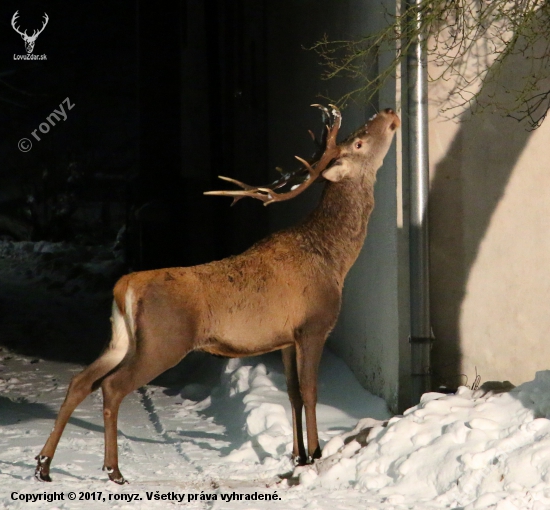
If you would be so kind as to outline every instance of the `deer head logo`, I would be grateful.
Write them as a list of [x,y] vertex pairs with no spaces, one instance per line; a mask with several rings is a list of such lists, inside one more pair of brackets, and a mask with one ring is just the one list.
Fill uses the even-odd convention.
[[25,43],[25,48],[28,54],[32,53],[34,49],[34,45],[37,38],[39,34],[43,31],[47,24],[49,20],[48,15],[44,12],[44,19],[43,24],[40,30],[34,30],[32,35],[29,36],[26,31],[22,32],[20,30],[16,25],[16,21],[19,15],[17,10],[12,18],[11,23],[12,27],[17,33],[21,35]]

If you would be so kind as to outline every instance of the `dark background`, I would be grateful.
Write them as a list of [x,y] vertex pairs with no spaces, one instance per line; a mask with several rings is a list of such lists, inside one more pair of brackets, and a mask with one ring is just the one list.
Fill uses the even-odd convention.
[[[7,0],[0,5],[0,234],[2,242],[0,276],[0,344],[13,350],[42,357],[87,363],[94,359],[109,338],[111,289],[117,278],[127,271],[199,264],[241,252],[268,232],[268,217],[260,203],[243,201],[231,209],[229,199],[202,196],[204,191],[223,188],[219,174],[262,185],[268,181],[265,27],[264,3],[260,1],[158,2],[113,1],[67,2]],[[46,55],[48,60],[22,61],[12,56],[26,54],[23,39],[10,27],[14,12],[19,11],[18,27],[29,34],[41,27],[45,11],[50,20],[36,41],[33,55]],[[58,122],[46,133],[36,132],[42,140],[38,141],[30,134],[62,103],[68,118]],[[24,154],[17,147],[21,138],[32,140],[33,148]],[[42,241],[57,243],[62,249],[53,253]],[[107,267],[102,273],[94,272],[92,265]],[[68,111],[64,102],[67,97],[74,107]]]
[[[228,199],[202,197],[202,191],[219,188],[218,173],[262,184],[267,180],[267,153],[264,7],[262,1],[207,1],[200,13],[186,2],[36,2],[4,1],[0,8],[0,131],[0,216],[0,234],[21,238],[94,242],[114,242],[118,230],[126,223],[126,262],[133,269],[196,264],[242,251],[267,231],[267,216],[259,204],[244,201],[230,210]],[[15,10],[19,10],[18,26],[29,33],[41,26],[43,13],[47,12],[50,22],[36,40],[34,55],[47,54],[47,61],[15,61],[12,54],[26,54],[22,38],[9,26]],[[68,97],[75,106],[66,117],[36,141],[30,134]],[[21,154],[16,145],[23,136],[34,142],[31,152]],[[25,224],[24,237],[13,225]]]

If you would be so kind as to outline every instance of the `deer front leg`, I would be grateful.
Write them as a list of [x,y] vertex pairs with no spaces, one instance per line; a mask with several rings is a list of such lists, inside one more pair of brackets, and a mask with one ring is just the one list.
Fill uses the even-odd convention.
[[320,362],[324,343],[324,338],[320,340],[312,337],[303,337],[298,341],[296,349],[298,376],[301,396],[304,404],[305,410],[308,450],[308,456],[312,461],[321,457],[321,450],[319,445],[316,415],[318,367]]
[[282,350],[282,355],[285,371],[287,385],[287,389],[292,410],[293,426],[293,460],[299,465],[305,465],[307,461],[303,438],[302,419],[302,415],[303,403],[300,391],[297,368],[296,351],[295,345]]

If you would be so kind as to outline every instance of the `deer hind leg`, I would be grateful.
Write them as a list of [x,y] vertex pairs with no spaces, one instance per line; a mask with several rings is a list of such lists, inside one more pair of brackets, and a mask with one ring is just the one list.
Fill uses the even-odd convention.
[[103,395],[103,410],[105,429],[105,452],[104,467],[111,481],[121,484],[126,482],[119,469],[117,438],[117,424],[119,407],[125,396],[144,385],[181,361],[194,346],[196,333],[194,323],[195,318],[192,312],[183,313],[163,292],[157,293],[157,288],[153,287],[141,296],[141,304],[132,322],[129,319],[130,327],[134,332],[134,343],[125,358],[116,371],[106,375],[101,384]]
[[159,375],[179,362],[191,349],[186,347],[182,350],[168,349],[169,355],[162,358],[155,356],[153,352],[139,349],[140,339],[140,333],[138,330],[138,350],[125,358],[118,370],[105,377],[101,384],[103,395],[103,410],[105,437],[105,453],[103,470],[107,471],[110,480],[119,484],[128,483],[120,471],[118,462],[117,425],[119,408],[122,401],[128,394],[146,384]]
[[319,341],[314,337],[303,337],[297,342],[296,353],[297,367],[300,391],[305,410],[308,450],[308,456],[312,461],[321,457],[321,450],[319,445],[316,415],[318,369],[323,349],[324,341]]
[[113,334],[112,339],[107,349],[99,358],[80,373],[74,376],[70,384],[64,401],[57,416],[52,432],[37,458],[37,465],[35,471],[35,477],[41,481],[51,481],[50,472],[50,465],[60,439],[66,425],[75,408],[96,388],[99,380],[117,367],[127,352],[129,344],[129,338],[121,315],[114,304],[113,309]]
[[292,410],[293,426],[293,460],[300,465],[305,465],[307,461],[303,438],[302,419],[303,402],[300,390],[297,367],[296,352],[295,346],[291,346],[282,350],[282,356],[284,365],[287,384],[287,389]]
[[104,435],[105,433],[105,452],[103,470],[107,471],[110,480],[119,484],[123,484],[127,482],[120,472],[118,464],[117,425],[119,407],[124,397],[137,388],[132,380],[131,373],[124,366],[121,369],[105,379],[102,383],[103,401]]

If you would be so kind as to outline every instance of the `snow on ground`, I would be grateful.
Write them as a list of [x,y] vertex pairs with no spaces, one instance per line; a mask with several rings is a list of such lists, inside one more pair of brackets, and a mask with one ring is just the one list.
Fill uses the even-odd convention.
[[[191,383],[182,388],[166,388],[150,385],[129,395],[121,406],[119,421],[119,449],[121,470],[131,483],[121,487],[109,482],[101,468],[103,460],[103,438],[101,393],[96,392],[77,408],[63,436],[52,464],[52,484],[41,483],[33,479],[35,459],[50,431],[72,375],[81,369],[77,366],[18,355],[4,349],[0,354],[0,508],[100,508],[107,504],[115,508],[166,508],[167,501],[147,501],[147,492],[169,495],[173,493],[216,496],[216,501],[184,501],[188,508],[318,508],[325,508],[326,490],[315,496],[310,490],[281,481],[278,475],[291,474],[293,469],[289,454],[292,447],[291,416],[280,357],[276,354],[255,358],[216,361],[202,366],[201,383]],[[354,427],[358,419],[366,415],[381,419],[389,417],[385,402],[364,390],[341,360],[327,352],[321,366],[318,413],[320,434],[323,443]],[[62,492],[101,493],[106,502],[81,501],[27,502],[12,498],[12,493],[36,495]],[[332,508],[350,508],[361,501],[361,493],[344,488],[330,496]],[[235,492],[242,494],[277,494],[280,500],[264,501],[222,501],[221,497]],[[138,494],[144,500],[123,503],[112,500],[122,494]]]
[[[119,423],[121,470],[131,483],[122,487],[109,482],[101,470],[103,450],[100,394],[94,393],[75,412],[54,458],[51,485],[33,480],[34,458],[45,441],[72,374],[79,370],[78,366],[20,356],[5,350],[0,351],[0,508],[86,508],[163,508],[176,504],[192,508],[225,509],[346,509],[357,508],[393,510],[451,508],[468,510],[490,508],[501,510],[550,509],[550,390],[550,371],[538,373],[536,379],[507,393],[495,394],[461,388],[456,395],[426,394],[420,404],[386,423],[381,421],[389,417],[384,402],[362,389],[340,359],[325,352],[320,377],[319,430],[324,447],[323,458],[314,465],[295,469],[289,460],[293,433],[281,364],[277,356],[222,361],[202,367],[201,382],[168,389],[153,384],[131,394],[123,403]],[[29,503],[17,498],[64,492],[65,501]],[[183,498],[183,502],[154,499],[155,495]],[[67,501],[69,491],[88,499]],[[130,496],[143,499],[128,502]]]

